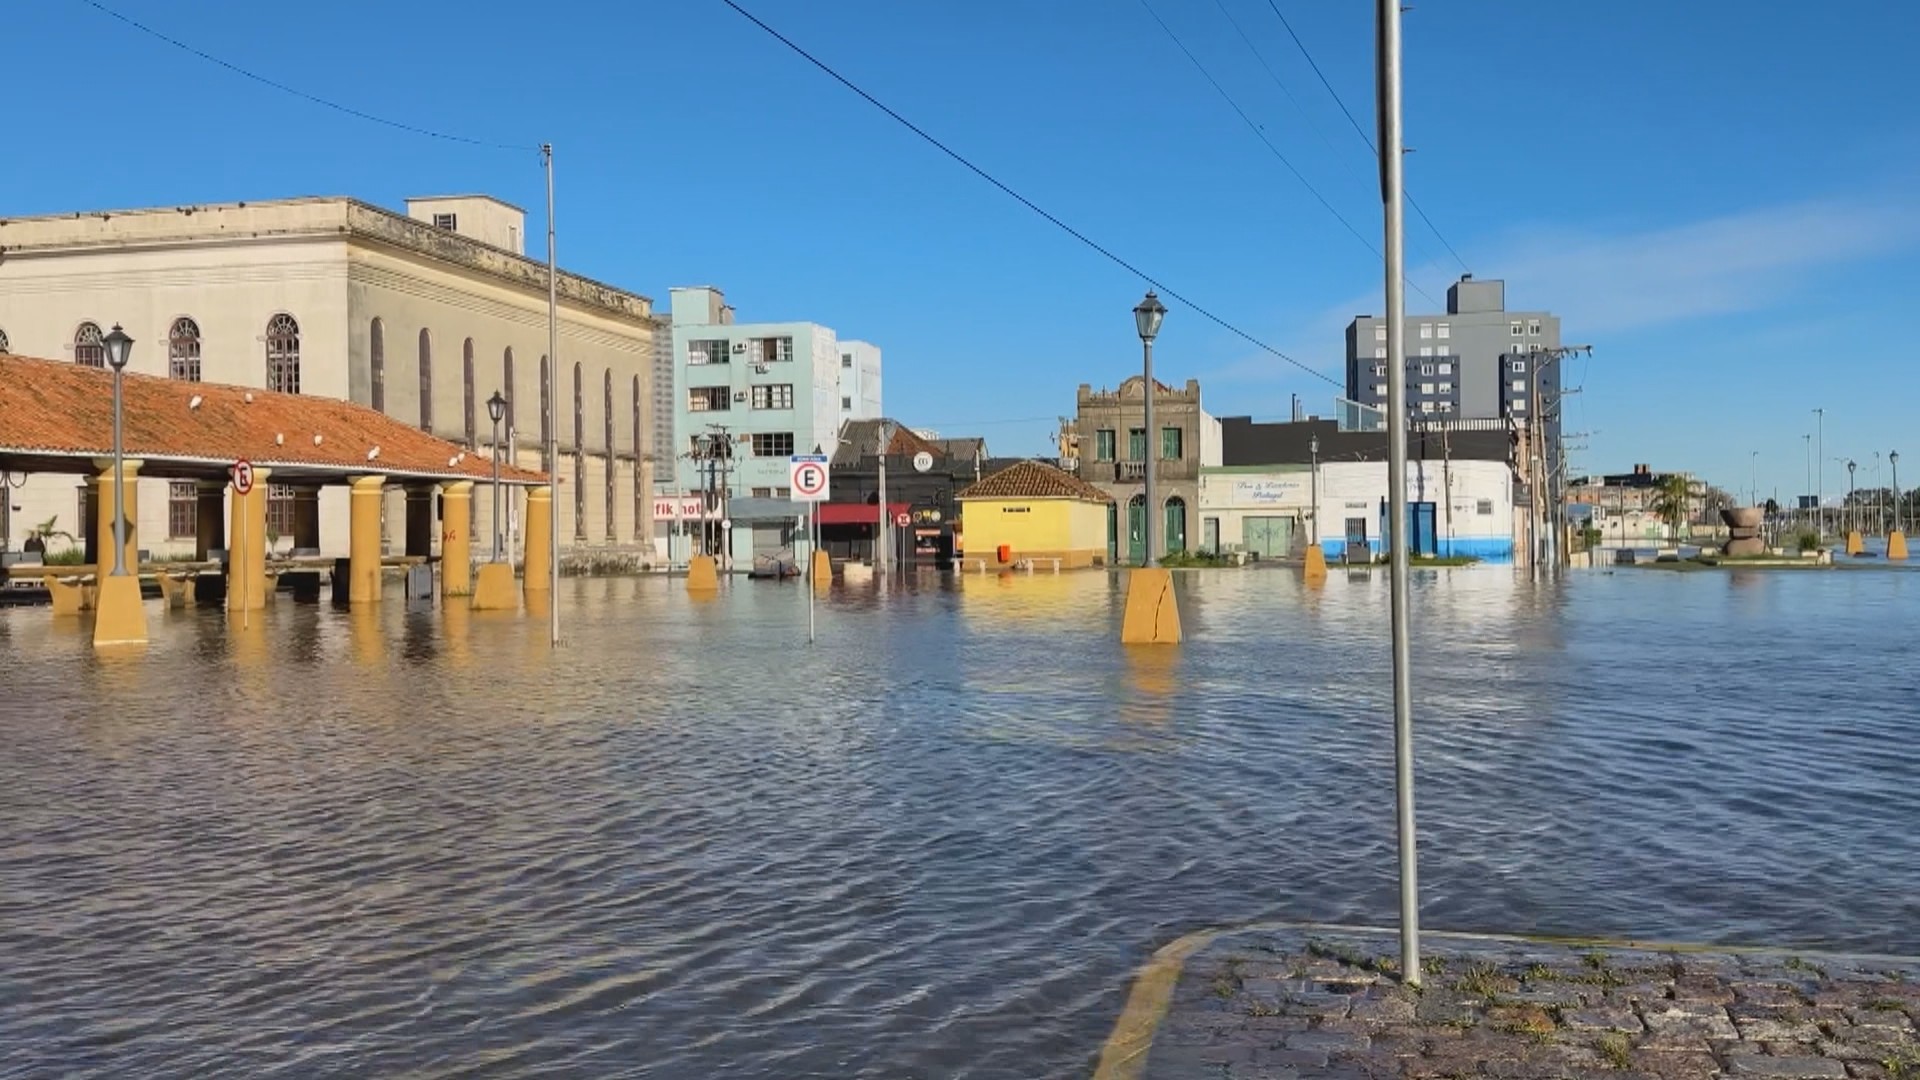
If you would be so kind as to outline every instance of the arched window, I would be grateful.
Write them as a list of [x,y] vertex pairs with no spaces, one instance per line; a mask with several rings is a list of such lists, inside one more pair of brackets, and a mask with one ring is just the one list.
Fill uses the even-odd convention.
[[584,407],[582,365],[577,361],[573,370],[573,424],[575,468],[575,538],[584,541],[587,537],[585,514],[586,502],[584,461],[585,457],[583,411]]
[[634,540],[644,540],[643,523],[647,517],[643,511],[645,504],[638,501],[647,498],[639,469],[639,374],[634,379]]
[[476,428],[475,371],[474,348],[472,338],[466,338],[463,348],[463,390],[464,430],[466,443],[469,449],[477,447]]
[[504,385],[502,392],[506,402],[504,421],[509,432],[513,431],[515,393],[513,352],[510,346],[504,349],[502,377]]
[[171,379],[197,382],[201,380],[201,332],[195,321],[188,317],[180,317],[174,321],[169,331],[168,350],[168,374]]
[[96,323],[83,321],[76,330],[73,349],[74,353],[74,361],[77,365],[98,368],[106,367],[103,333]]
[[1146,505],[1143,495],[1135,494],[1130,498],[1127,509],[1128,549],[1128,561],[1145,566],[1145,538]]
[[290,315],[282,313],[270,319],[266,331],[266,371],[267,389],[292,394],[300,394],[300,340],[298,323]]
[[1175,495],[1167,499],[1164,505],[1164,533],[1161,539],[1165,551],[1170,554],[1187,550],[1187,523],[1186,504],[1183,498]]
[[549,439],[552,429],[551,388],[549,377],[550,372],[549,357],[542,355],[539,367],[540,435],[542,470],[551,474],[554,467],[548,453]]
[[428,329],[422,328],[418,340],[419,362],[419,423],[422,431],[431,431],[433,422],[432,399],[432,364],[430,335]]
[[376,318],[371,321],[370,336],[370,405],[374,410],[384,412],[385,402],[384,377],[384,339],[383,326],[380,319]]
[[606,461],[605,500],[606,535],[609,542],[616,542],[618,538],[616,528],[616,508],[617,456],[615,452],[615,436],[613,384],[611,370],[606,370],[603,378],[605,453]]
[[574,450],[584,451],[584,409],[582,365],[577,361],[573,370],[573,422]]

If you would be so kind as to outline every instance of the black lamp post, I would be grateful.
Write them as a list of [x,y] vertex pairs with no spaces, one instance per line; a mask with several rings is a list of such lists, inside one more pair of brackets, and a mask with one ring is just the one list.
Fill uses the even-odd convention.
[[1888,454],[1889,463],[1892,468],[1893,502],[1893,528],[1897,531],[1903,531],[1901,508],[1902,500],[1902,493],[1898,483],[1897,464],[1899,457],[1898,451],[1890,450]]
[[123,370],[129,359],[133,340],[117,322],[103,340],[107,359],[113,372],[113,456],[114,468],[113,489],[114,511],[113,526],[114,546],[112,576],[126,576],[128,572],[125,564],[126,524],[124,508],[123,427]]
[[492,487],[492,531],[493,535],[492,562],[500,562],[502,554],[500,471],[500,426],[505,414],[506,400],[497,388],[486,403],[493,428],[493,436],[491,448],[493,480]]
[[1167,309],[1150,289],[1140,304],[1133,309],[1138,334],[1143,344],[1144,414],[1143,513],[1144,566],[1157,567],[1155,516],[1158,510],[1155,498],[1155,448],[1154,411],[1155,385],[1152,368],[1153,344]]
[[1318,527],[1318,459],[1319,441],[1316,433],[1310,437],[1311,503],[1309,510],[1311,523],[1310,530],[1310,541],[1313,546],[1318,546],[1320,542]]
[[1850,530],[1858,528],[1859,516],[1855,493],[1856,487],[1855,483],[1856,461],[1849,459],[1846,463],[1849,478],[1848,501],[1849,525]]

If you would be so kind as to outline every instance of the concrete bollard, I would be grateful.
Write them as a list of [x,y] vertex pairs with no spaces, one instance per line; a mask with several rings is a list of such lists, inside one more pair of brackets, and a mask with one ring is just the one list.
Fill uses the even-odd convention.
[[692,558],[689,565],[686,587],[690,593],[709,593],[718,591],[718,576],[714,557],[709,555],[700,555]]
[[1128,590],[1121,634],[1122,644],[1178,644],[1181,639],[1181,624],[1175,596],[1171,571],[1164,568],[1139,568],[1131,571],[1128,580]]
[[1325,583],[1328,572],[1323,548],[1318,544],[1311,544],[1307,547],[1303,567],[1303,579],[1309,583]]
[[1896,529],[1889,534],[1887,556],[1890,561],[1905,561],[1908,557],[1908,548],[1906,539],[1903,531]]
[[1845,543],[1845,553],[1849,556],[1858,556],[1864,552],[1864,545],[1861,533],[1857,530],[1851,530],[1846,534]]

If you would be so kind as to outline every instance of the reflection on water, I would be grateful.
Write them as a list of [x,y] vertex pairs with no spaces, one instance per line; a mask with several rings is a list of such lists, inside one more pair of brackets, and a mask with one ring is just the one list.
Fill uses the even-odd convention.
[[[81,625],[23,608],[0,613],[0,1060],[25,1075],[381,1074],[1063,1076],[1084,1075],[1135,965],[1157,944],[1198,925],[1265,917],[1387,922],[1395,909],[1385,575],[1336,575],[1314,588],[1286,571],[1181,573],[1182,647],[1119,648],[1120,586],[1101,574],[973,576],[832,593],[819,604],[820,643],[807,646],[805,593],[793,585],[736,582],[702,602],[665,580],[563,581],[564,651],[548,654],[544,613],[352,614],[280,601],[241,627],[222,612],[150,610],[153,645],[132,657],[93,654]],[[1612,934],[1920,952],[1920,767],[1913,760],[1920,574],[1592,573],[1544,586],[1477,569],[1413,575],[1423,881],[1432,926]]]

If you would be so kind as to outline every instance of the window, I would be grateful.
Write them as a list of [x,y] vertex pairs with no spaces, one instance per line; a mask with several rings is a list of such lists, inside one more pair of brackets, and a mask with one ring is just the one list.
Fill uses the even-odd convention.
[[752,362],[761,363],[791,362],[793,358],[793,339],[789,337],[752,339],[749,343],[749,355]]
[[1514,380],[1510,383],[1512,392],[1524,394],[1527,388],[1525,380]]
[[689,341],[688,346],[687,364],[691,365],[724,364],[729,362],[729,351],[728,342],[723,339]]
[[1112,429],[1097,429],[1096,434],[1095,448],[1097,461],[1115,461],[1116,445],[1116,431]]
[[1374,357],[1377,359],[1384,359],[1387,355],[1387,350],[1385,346],[1376,346],[1374,353]]
[[1372,374],[1376,376],[1384,376],[1386,373],[1386,365],[1380,364],[1375,364],[1372,369]]
[[270,537],[290,537],[294,535],[295,502],[294,487],[286,485],[268,484],[266,511],[266,528]]
[[1521,337],[1523,332],[1523,324],[1520,320],[1515,320],[1510,323],[1510,332],[1513,337]]
[[474,349],[472,338],[466,338],[463,347],[463,391],[464,435],[466,444],[470,449],[477,446],[476,435],[476,403]]
[[383,324],[379,318],[374,318],[370,325],[370,407],[376,411],[384,411],[384,341]]
[[751,388],[751,404],[753,409],[768,409],[789,410],[793,408],[793,384],[776,384],[774,385],[756,385]]
[[1183,429],[1176,427],[1163,427],[1160,454],[1162,460],[1178,460],[1182,457],[1183,443]]
[[541,467],[543,471],[552,471],[553,463],[549,458],[547,452],[552,421],[551,396],[551,387],[549,377],[549,357],[542,355],[539,365],[539,382]]
[[1426,357],[1434,355],[1433,347],[1429,346],[1421,346],[1419,352],[1419,356]]
[[1511,410],[1516,413],[1528,411],[1525,399],[1516,399],[1511,404]]
[[1382,342],[1386,341],[1386,330],[1384,326],[1376,326],[1373,330],[1373,339],[1377,342]]
[[428,329],[422,328],[418,340],[419,370],[419,426],[424,431],[431,431],[433,418],[432,409],[432,368],[430,335]]
[[502,392],[506,402],[503,419],[508,433],[514,429],[514,404],[515,398],[513,353],[511,347],[506,347],[503,352],[502,378],[504,387]]
[[574,467],[574,537],[577,542],[587,541],[586,512],[585,454],[577,448],[573,455]]
[[1384,398],[1388,392],[1387,384],[1381,383],[1374,385],[1373,389],[1376,396]]
[[1510,370],[1515,373],[1524,373],[1526,369],[1524,361],[1520,360],[1513,360],[1510,364]]
[[1452,394],[1455,389],[1455,384],[1448,382],[1443,382],[1438,385],[1438,392],[1442,394]]
[[1437,411],[1441,413],[1450,413],[1454,411],[1454,403],[1450,401],[1442,401],[1437,404]]
[[1527,332],[1529,336],[1537,337],[1542,335],[1542,320],[1534,319],[1529,321]]
[[201,334],[196,322],[189,317],[181,317],[174,321],[169,331],[168,346],[168,377],[176,380],[197,382],[201,380]]
[[76,330],[73,349],[74,361],[77,365],[97,368],[106,368],[105,350],[102,332],[96,323],[89,321],[81,323]]
[[1430,323],[1421,323],[1419,326],[1419,336],[1421,340],[1431,340],[1434,335],[1434,325]]
[[1429,414],[1435,412],[1435,403],[1431,401],[1423,401],[1419,403],[1419,411]]
[[573,448],[577,451],[584,451],[584,400],[582,364],[576,361],[573,371]]
[[1424,382],[1419,385],[1419,392],[1426,395],[1433,395],[1436,391],[1436,384],[1429,382]]
[[1128,456],[1126,460],[1133,461],[1143,461],[1146,457],[1146,431],[1141,428],[1130,428],[1128,432],[1129,438]]
[[1449,375],[1453,373],[1453,364],[1449,362],[1442,362],[1438,364],[1437,371],[1439,375]]
[[1493,515],[1493,499],[1478,499],[1476,505],[1476,515],[1487,516]]
[[752,433],[751,438],[752,453],[757,457],[790,457],[794,452],[794,435],[790,432],[776,432],[774,433]]
[[751,497],[760,498],[771,498],[774,490],[770,487],[755,487],[750,490]]
[[292,316],[284,313],[273,316],[266,327],[266,369],[267,389],[290,394],[300,394],[300,341],[298,324]]
[[724,386],[715,387],[697,387],[688,389],[688,412],[721,411],[730,411],[729,387]]
[[1428,363],[1419,365],[1419,373],[1423,376],[1431,376],[1435,374],[1435,365]]
[[853,366],[853,359],[851,353],[843,353],[841,356],[841,365],[843,369],[851,369]]
[[81,487],[78,492],[78,503],[74,536],[83,543],[85,537],[89,535],[94,524],[88,512],[89,506],[89,484]]
[[1444,322],[1437,324],[1436,337],[1443,340],[1450,339],[1450,324]]
[[[603,425],[606,465],[605,488],[606,537],[610,543],[618,540],[615,526],[616,504],[617,459],[615,454],[614,403],[612,374],[609,368],[603,375],[604,421]],[[637,473],[638,461],[636,456],[635,467]]]
[[435,213],[432,217],[432,223],[435,228],[450,231],[457,231],[457,215],[452,213]]
[[175,481],[168,484],[168,537],[174,539],[192,539],[197,530],[197,485],[191,481],[183,482]]
[[841,399],[841,406],[844,411],[852,411],[852,398],[843,396]]

